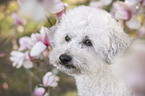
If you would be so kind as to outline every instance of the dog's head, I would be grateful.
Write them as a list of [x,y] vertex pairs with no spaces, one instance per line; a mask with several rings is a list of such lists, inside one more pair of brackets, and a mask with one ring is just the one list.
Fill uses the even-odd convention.
[[88,72],[94,72],[98,70],[104,66],[109,66],[112,62],[114,57],[118,55],[118,53],[125,51],[127,47],[129,44],[129,37],[124,33],[123,29],[119,23],[111,17],[111,15],[105,11],[100,9],[96,9],[83,6],[74,9],[69,11],[65,14],[62,17],[60,25],[58,26],[55,34],[54,35],[54,40],[55,46],[50,54],[50,62],[55,65],[58,69],[66,73],[71,74],[82,74]]

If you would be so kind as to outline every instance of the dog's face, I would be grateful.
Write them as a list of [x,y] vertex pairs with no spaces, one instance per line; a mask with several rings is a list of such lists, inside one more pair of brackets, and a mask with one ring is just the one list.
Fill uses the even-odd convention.
[[68,74],[74,75],[75,74],[82,74],[88,72],[95,72],[104,66],[109,66],[112,61],[113,57],[119,53],[120,51],[124,51],[126,48],[129,42],[128,36],[124,33],[122,27],[106,12],[102,10],[90,8],[88,7],[82,6],[69,11],[64,15],[63,16],[60,24],[57,28],[56,32],[54,36],[54,42],[55,46],[50,54],[50,62],[60,70]]

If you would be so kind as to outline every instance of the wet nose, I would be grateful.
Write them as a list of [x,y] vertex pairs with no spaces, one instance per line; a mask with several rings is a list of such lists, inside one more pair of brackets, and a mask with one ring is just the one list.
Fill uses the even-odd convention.
[[61,62],[66,64],[72,60],[73,59],[69,56],[65,54],[63,54],[59,56],[59,58]]

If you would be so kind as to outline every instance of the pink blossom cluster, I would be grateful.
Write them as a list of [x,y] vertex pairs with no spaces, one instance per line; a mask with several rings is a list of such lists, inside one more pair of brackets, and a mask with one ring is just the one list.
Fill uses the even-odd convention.
[[[37,74],[35,74],[29,69],[33,68],[35,69],[36,67],[39,71],[40,70],[42,69],[38,67],[37,66],[39,62],[39,65],[46,65],[43,67],[51,66],[48,59],[49,51],[51,50],[50,37],[50,33],[54,31],[55,30],[55,26],[49,28],[42,26],[39,32],[41,33],[32,33],[30,37],[26,36],[20,38],[18,44],[19,42],[19,46],[18,50],[15,50],[11,52],[10,60],[13,62],[13,67],[20,68],[23,66],[25,69],[29,70],[30,74],[33,74],[34,77],[37,77]],[[56,26],[59,21],[59,19],[66,10],[67,4],[65,4],[59,0],[17,0],[18,3],[20,7],[19,13],[20,12],[19,16],[15,13],[12,14],[12,17],[15,22],[18,26],[24,26],[24,23],[20,16],[30,15],[33,16],[34,20],[40,21],[40,20],[42,21],[49,17],[50,15],[55,13],[57,22],[56,24]],[[58,85],[59,77],[57,77],[55,72],[51,72],[51,70],[45,69],[47,73],[46,72],[44,76],[43,77],[41,86],[39,86],[35,87],[33,95],[36,96],[49,96],[49,90],[52,86],[53,88],[56,87]]]
[[33,19],[37,21],[45,20],[48,16],[49,18],[50,13],[53,13],[60,14],[55,16],[60,17],[60,15],[64,10],[65,12],[66,6],[67,5],[62,2],[60,1],[62,0],[18,0],[18,4],[20,5],[20,11],[21,15],[25,16],[29,15],[33,16]]
[[41,33],[35,33],[31,34],[31,37],[25,36],[26,37],[21,37],[19,40],[19,44],[20,46],[18,50],[17,51],[13,51],[12,50],[10,59],[13,63],[13,66],[17,68],[19,68],[23,65],[25,68],[29,68],[28,69],[33,67],[33,65],[32,60],[38,58],[40,59],[44,52],[49,51],[50,49],[49,33],[50,29],[49,31],[48,28],[42,26],[40,32]]
[[43,80],[43,87],[40,87],[36,86],[34,90],[34,94],[33,92],[34,96],[43,96],[41,95],[45,96],[49,96],[49,91],[48,87],[55,87],[59,84],[57,82],[59,81],[59,77],[58,77],[54,74],[52,72],[48,72],[44,75]]
[[[42,53],[44,53],[46,56],[47,54],[51,47],[50,48],[49,34],[50,30],[47,28],[42,26],[40,32],[41,33],[35,33],[31,34],[31,37],[26,36],[19,39],[19,44],[20,46],[18,51],[12,51],[11,54],[11,61],[13,61],[13,66],[17,67],[15,68],[19,68],[23,65],[25,68],[32,68],[33,65],[32,60],[35,58],[41,58]],[[60,16],[61,18],[62,13],[64,13],[67,5],[62,2],[59,0],[18,0],[18,4],[20,5],[20,9],[29,13],[33,16],[37,16],[35,17],[39,19],[44,16],[38,16],[38,14],[45,15],[45,19],[46,18],[46,14],[44,14],[49,12],[48,11],[52,13],[56,13],[57,21]],[[23,25],[22,19],[15,13],[13,13],[12,16],[14,20],[17,25]],[[25,65],[29,65],[29,67],[28,66],[26,67]],[[41,13],[42,12],[43,12],[45,11],[45,13]],[[37,9],[38,7],[38,11]],[[25,13],[24,11],[23,13]],[[44,10],[41,10],[42,9]]]
[[96,8],[104,8],[108,5],[112,4],[112,6],[110,10],[111,10],[110,12],[114,18],[118,20],[118,21],[122,23],[122,25],[127,27],[127,28],[131,30],[135,30],[137,31],[137,35],[138,37],[142,37],[145,36],[145,25],[144,21],[143,24],[139,18],[145,18],[144,9],[145,11],[145,0],[131,0],[119,1],[119,0],[114,2],[111,0],[101,0],[99,1],[94,1],[90,3],[90,6]]
[[[30,35],[32,36],[28,37],[29,36],[21,37],[19,40],[19,44],[20,46],[18,50],[17,51],[13,51],[12,50],[10,59],[13,63],[13,66],[17,68],[19,68],[23,66],[24,68],[28,69],[32,68],[35,63],[35,62],[32,61],[36,59],[41,60],[40,64],[44,59],[46,56],[47,60],[46,58],[47,62],[49,62],[47,59],[48,59],[48,55],[51,48],[49,37],[49,32],[52,30],[47,28],[43,26],[42,25],[40,32],[41,33],[34,33]],[[44,87],[36,87],[34,90],[34,96],[42,96],[43,93],[45,95],[43,96],[48,96],[49,92],[50,91],[47,91],[49,87],[55,87],[59,84],[57,82],[59,81],[59,77],[57,77],[54,73],[50,72],[47,72],[43,77],[42,84],[43,82],[42,86]]]
[[[52,14],[50,13],[55,13],[56,15],[56,19],[58,20],[66,10],[67,4],[68,3],[64,3],[60,1],[62,0],[17,0],[18,4],[19,4],[20,8],[19,12],[21,16],[29,16],[31,15],[35,21],[43,21],[47,19],[47,17],[48,17]],[[21,25],[23,25],[23,22],[21,18],[15,13],[13,13],[12,16],[16,24]]]

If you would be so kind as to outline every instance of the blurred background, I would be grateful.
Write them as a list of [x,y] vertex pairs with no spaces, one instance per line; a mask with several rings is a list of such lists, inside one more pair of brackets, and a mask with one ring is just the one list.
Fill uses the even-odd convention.
[[[19,11],[20,7],[17,2],[17,0],[0,0],[0,96],[31,96],[31,92],[37,84],[39,82],[37,82],[31,78],[30,78],[29,74],[23,67],[19,69],[17,69],[12,66],[12,62],[9,60],[11,51],[14,50],[18,49],[18,40],[23,36],[29,36],[33,33],[38,33],[42,25],[49,27],[51,26],[49,22],[47,20],[39,21],[39,22],[34,20],[30,17],[24,18],[26,17],[20,15]],[[74,79],[71,77],[59,72],[58,76],[60,77],[60,81],[58,83],[59,85],[51,92],[50,96],[77,96],[77,91]],[[97,2],[95,6],[94,0],[63,0],[61,1],[68,4],[67,10],[76,6],[82,5],[93,6],[98,7]],[[123,21],[124,26],[125,30],[131,37],[140,38],[144,39],[144,35],[145,31],[144,26],[140,32],[139,28],[127,28],[124,23],[126,21]],[[16,24],[15,20],[12,15],[13,13],[17,13],[21,18],[23,24]],[[53,26],[56,22],[54,14],[50,14],[49,18]],[[103,8],[109,12],[110,12],[113,5],[113,3],[104,6]],[[137,17],[139,21],[142,25],[143,26],[144,18],[140,13]],[[43,71],[41,75],[44,75]],[[32,70],[35,72],[35,70],[31,69]],[[123,1],[125,0],[121,0],[119,1]],[[31,89],[28,87],[32,87]],[[115,1],[116,0],[112,1],[115,2]]]

